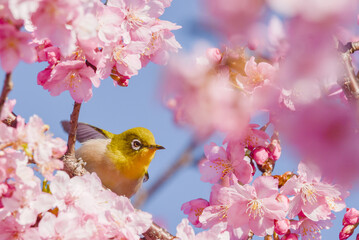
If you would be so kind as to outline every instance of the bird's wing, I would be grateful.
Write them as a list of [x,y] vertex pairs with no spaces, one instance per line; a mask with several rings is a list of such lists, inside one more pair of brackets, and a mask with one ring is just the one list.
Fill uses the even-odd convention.
[[[96,127],[88,124],[79,122],[78,125],[76,135],[76,140],[77,140],[81,143],[82,143],[91,139],[106,139],[113,138],[114,134],[105,130]],[[68,134],[70,130],[70,122],[68,121],[61,121],[61,123],[64,129]]]
[[149,179],[149,175],[147,171],[146,170],[145,176],[144,174],[143,182],[147,182]]

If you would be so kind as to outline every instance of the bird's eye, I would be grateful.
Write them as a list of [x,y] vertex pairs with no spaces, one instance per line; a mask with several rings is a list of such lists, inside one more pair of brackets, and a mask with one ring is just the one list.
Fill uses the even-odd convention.
[[133,141],[132,139],[131,146],[133,150],[139,150],[141,148],[142,144],[138,139],[134,139]]

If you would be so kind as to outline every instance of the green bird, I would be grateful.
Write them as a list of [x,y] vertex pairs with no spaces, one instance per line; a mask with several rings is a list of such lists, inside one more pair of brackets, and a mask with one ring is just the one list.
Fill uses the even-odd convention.
[[[78,123],[77,133],[77,140],[83,145],[74,153],[77,159],[81,158],[86,163],[85,168],[90,172],[96,172],[104,185],[119,195],[123,195],[129,198],[135,194],[139,189],[144,181],[147,181],[149,177],[148,172],[148,167],[155,155],[156,150],[165,148],[156,144],[152,132],[147,129],[142,127],[138,127],[127,130],[119,134],[114,134],[110,132],[85,123]],[[70,129],[70,125],[69,121],[61,121],[63,128],[68,133]]]

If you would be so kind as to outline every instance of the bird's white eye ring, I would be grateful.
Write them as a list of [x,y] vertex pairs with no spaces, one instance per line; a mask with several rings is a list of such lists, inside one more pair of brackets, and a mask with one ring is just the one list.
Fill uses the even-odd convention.
[[139,150],[140,149],[142,145],[141,141],[137,140],[139,139],[134,139],[133,141],[132,139],[131,146],[133,150]]

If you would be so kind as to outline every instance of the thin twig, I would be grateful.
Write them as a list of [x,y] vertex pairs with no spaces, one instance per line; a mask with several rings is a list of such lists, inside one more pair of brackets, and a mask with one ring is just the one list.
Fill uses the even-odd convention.
[[134,206],[137,208],[141,207],[160,187],[171,177],[180,169],[184,166],[193,161],[192,151],[198,146],[198,142],[193,140],[189,144],[185,150],[173,165],[168,168],[163,174],[148,190],[144,190],[140,193],[138,193],[138,198],[137,196],[135,203],[134,201]]
[[5,102],[9,93],[12,89],[13,87],[13,83],[11,78],[12,73],[10,72],[11,73],[6,73],[6,74],[3,87],[0,98],[0,114],[2,111],[2,109]]

